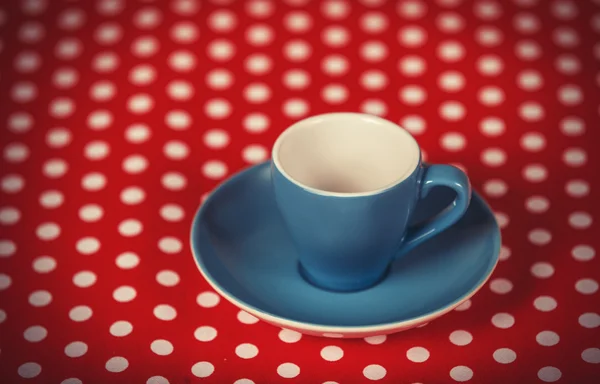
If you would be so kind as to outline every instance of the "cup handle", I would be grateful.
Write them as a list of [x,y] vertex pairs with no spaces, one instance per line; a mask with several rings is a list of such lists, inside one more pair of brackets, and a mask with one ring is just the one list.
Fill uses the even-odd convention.
[[419,200],[427,196],[431,189],[435,187],[447,187],[453,189],[457,194],[455,200],[445,209],[439,214],[422,224],[409,228],[396,257],[403,255],[425,241],[440,233],[452,225],[464,215],[470,203],[471,195],[471,187],[470,182],[466,174],[461,170],[456,167],[448,165],[429,165],[424,167],[421,177],[421,185],[419,193]]

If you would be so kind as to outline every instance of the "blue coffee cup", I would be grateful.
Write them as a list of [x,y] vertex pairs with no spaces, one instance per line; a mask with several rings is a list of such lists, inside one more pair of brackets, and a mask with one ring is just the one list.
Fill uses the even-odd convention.
[[[272,151],[271,173],[276,202],[287,229],[298,251],[300,271],[306,280],[320,288],[336,291],[355,291],[370,287],[382,279],[393,260],[440,233],[457,221],[467,210],[471,196],[470,182],[464,172],[450,165],[426,165],[422,164],[420,147],[410,133],[392,122],[375,116],[357,113],[331,113],[311,117],[297,122],[288,128],[277,138]],[[408,226],[418,201],[434,187],[452,188],[456,193],[456,198],[444,211],[417,227]]]

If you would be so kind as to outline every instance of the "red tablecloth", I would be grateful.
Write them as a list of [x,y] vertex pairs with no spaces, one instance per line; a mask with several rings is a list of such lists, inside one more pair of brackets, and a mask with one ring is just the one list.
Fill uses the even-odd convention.
[[[538,382],[597,383],[600,376],[600,282],[598,176],[600,134],[599,119],[600,2],[565,0],[463,1],[459,0],[267,1],[55,1],[32,0],[0,4],[0,118],[2,143],[0,233],[0,381],[50,383],[212,383],[338,382],[435,383],[465,381],[476,383]],[[504,241],[500,262],[487,287],[455,311],[422,328],[386,337],[351,340],[306,337],[259,322],[216,295],[196,270],[189,247],[189,226],[202,197],[232,173],[266,159],[275,137],[291,123],[306,116],[333,111],[362,111],[386,117],[410,130],[423,146],[429,161],[459,163],[497,213]]]

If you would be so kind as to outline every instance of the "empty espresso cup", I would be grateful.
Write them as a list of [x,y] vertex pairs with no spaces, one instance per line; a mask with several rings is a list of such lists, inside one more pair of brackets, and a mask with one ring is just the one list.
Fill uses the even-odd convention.
[[[353,291],[367,288],[380,281],[393,260],[443,231],[464,215],[470,202],[471,188],[467,175],[457,168],[449,165],[422,165],[420,146],[407,131],[392,122],[370,115],[355,113],[331,113],[311,117],[300,121],[287,128],[277,139],[273,147],[271,173],[276,202],[287,229],[298,251],[300,270],[305,279],[321,288],[337,291]],[[410,227],[409,223],[418,201],[434,187],[452,188],[456,193],[456,198],[443,212],[418,227]]]

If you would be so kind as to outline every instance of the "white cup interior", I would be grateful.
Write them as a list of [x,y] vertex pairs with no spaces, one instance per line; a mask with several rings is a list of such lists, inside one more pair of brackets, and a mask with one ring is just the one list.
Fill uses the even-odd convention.
[[356,195],[373,194],[401,182],[411,174],[419,163],[420,153],[418,144],[408,132],[390,121],[374,116],[356,113],[332,113],[312,117],[299,121],[284,131],[275,142],[272,155],[276,167],[292,182],[318,193],[340,195]]

